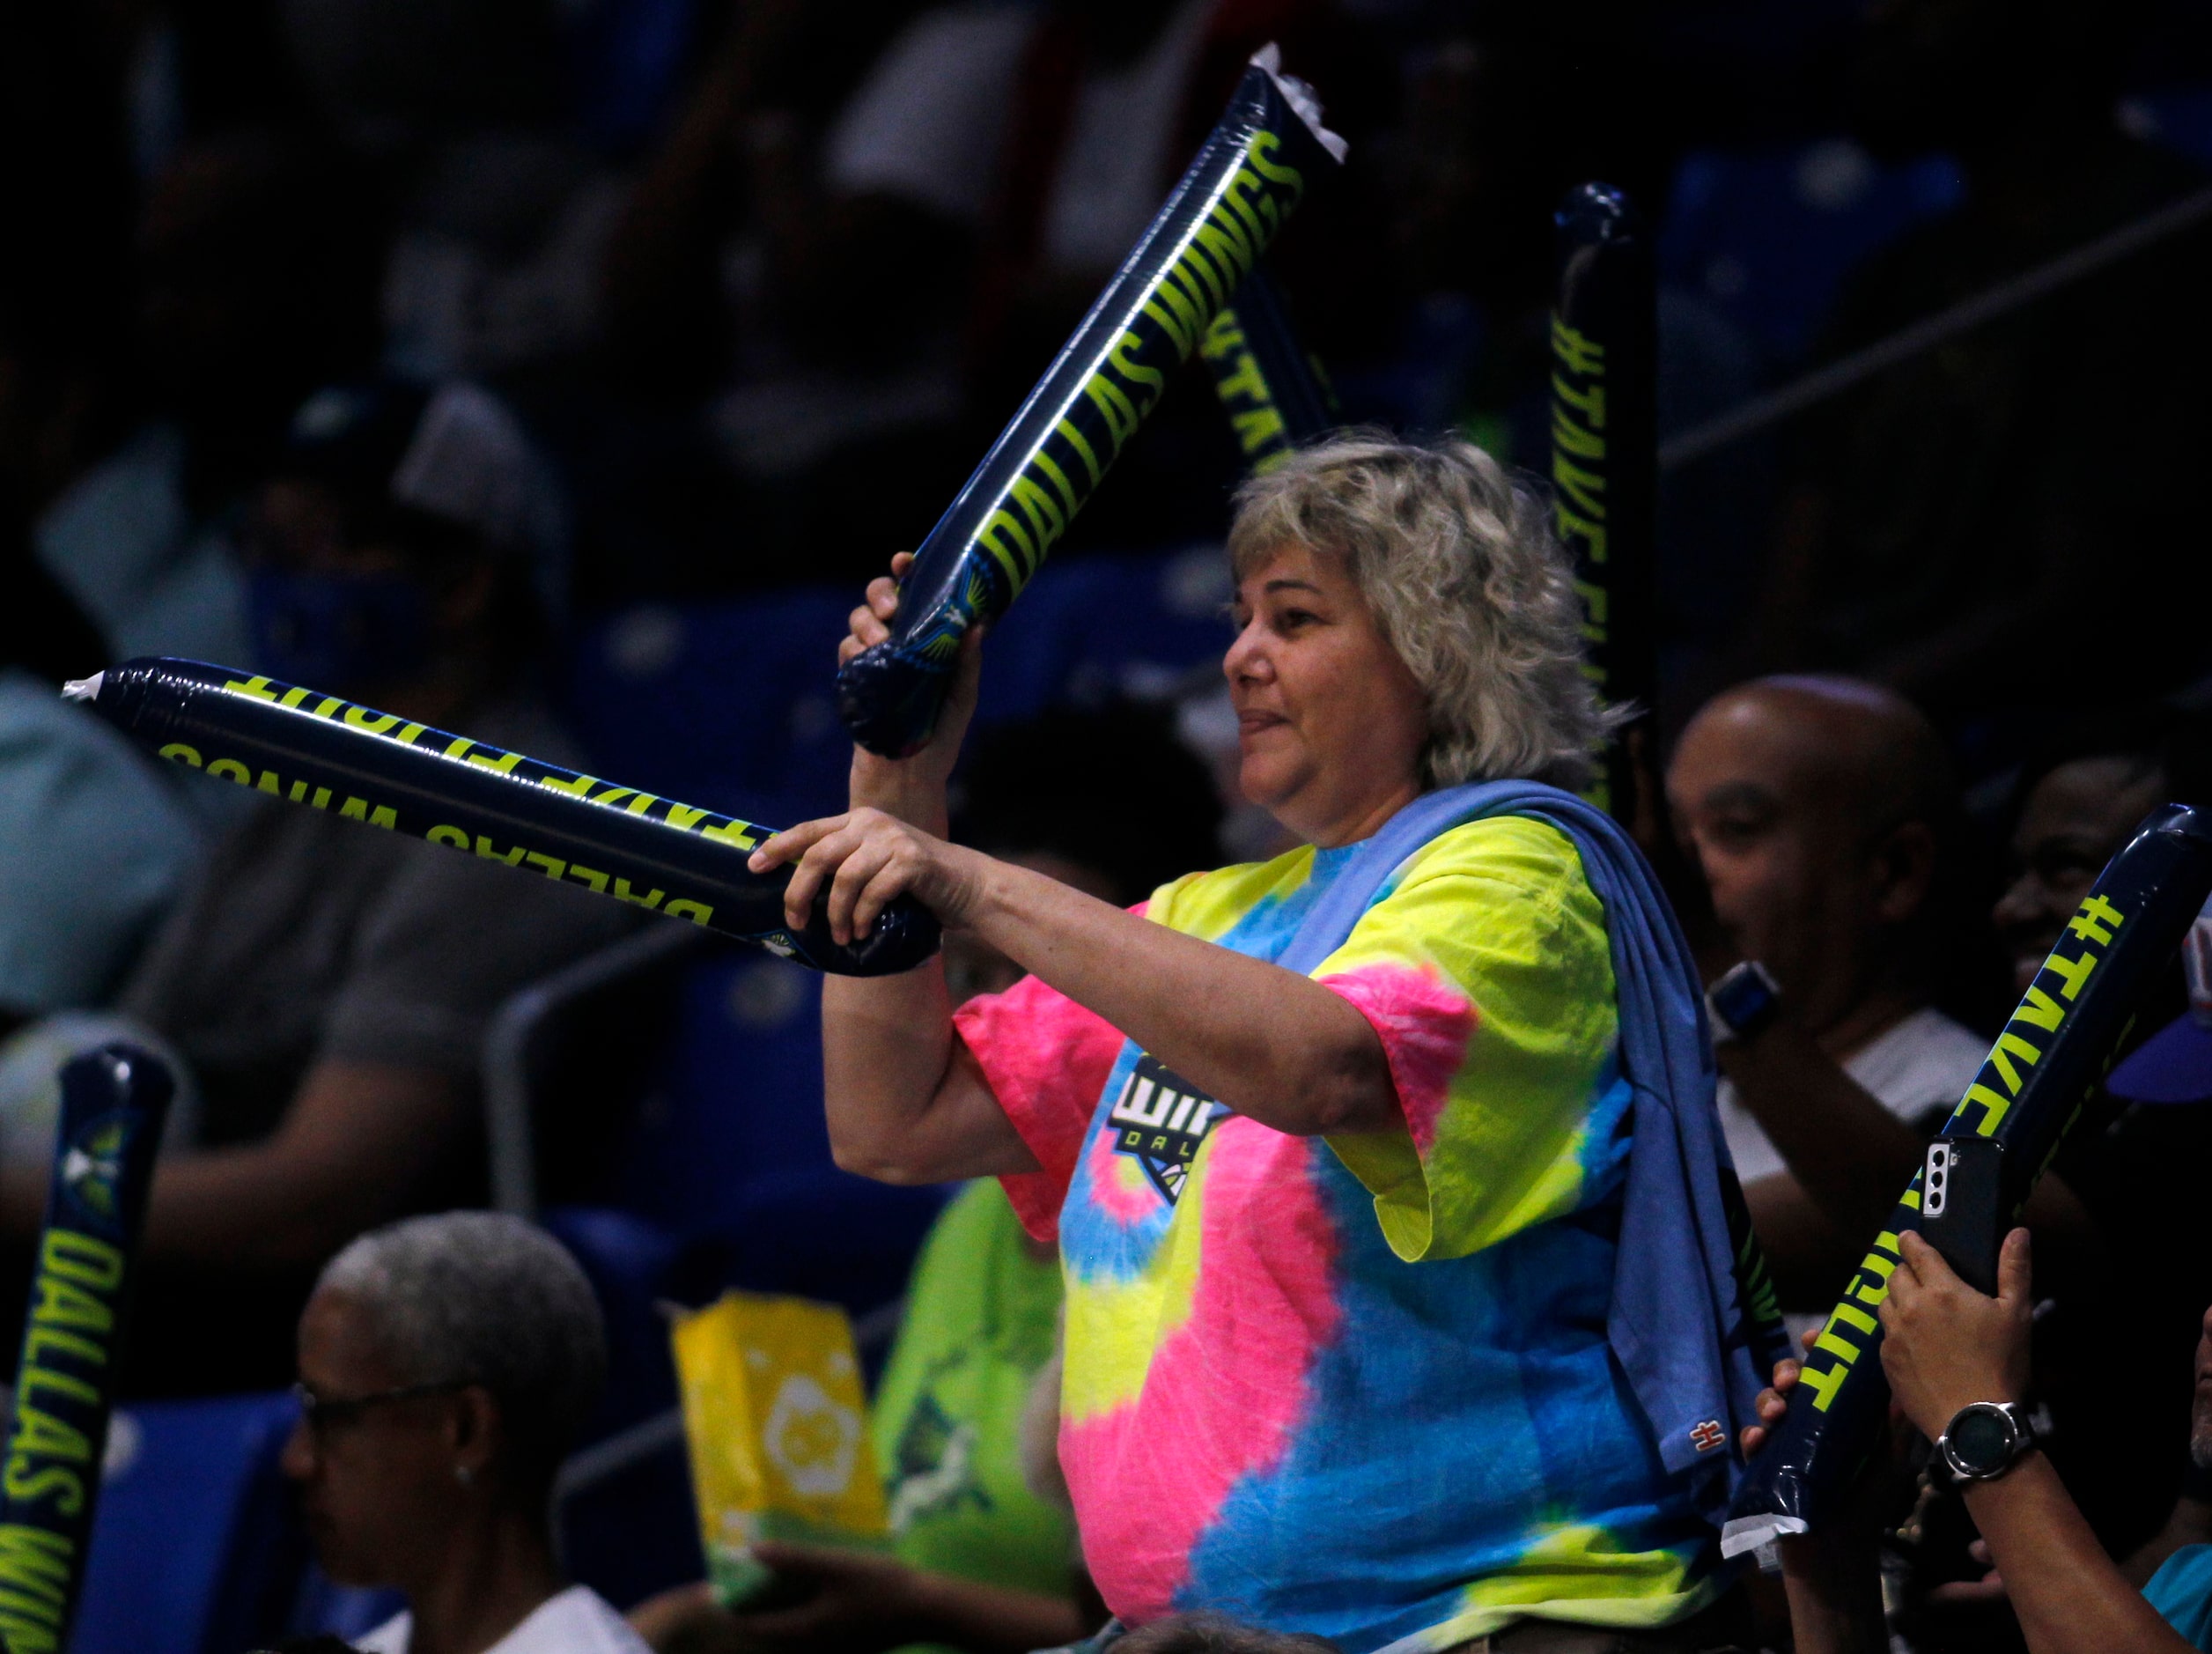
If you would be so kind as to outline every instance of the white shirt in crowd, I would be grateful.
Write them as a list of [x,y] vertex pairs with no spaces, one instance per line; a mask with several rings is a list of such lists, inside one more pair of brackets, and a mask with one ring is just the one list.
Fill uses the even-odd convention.
[[[1006,0],[972,0],[927,10],[891,42],[833,125],[826,147],[827,176],[843,194],[889,194],[970,225],[980,221],[1000,174],[1000,158],[1027,47],[1041,21],[1038,8]],[[1117,266],[1164,198],[1183,99],[1217,0],[1183,0],[1144,55],[1125,67],[1083,76],[1043,225],[1043,261],[1049,269],[1086,272]]]
[[[1976,1076],[1990,1043],[1933,1008],[1916,1010],[1843,1062],[1846,1072],[1900,1119],[1913,1121],[1934,1106],[1954,1106]],[[1740,1181],[1744,1184],[1787,1170],[1781,1156],[1726,1077],[1719,1082],[1716,1097],[1724,1133]]]
[[[587,1587],[578,1584],[545,1601],[485,1654],[650,1654],[648,1648],[618,1612]],[[409,1654],[412,1629],[411,1613],[403,1612],[355,1641],[362,1654]]]

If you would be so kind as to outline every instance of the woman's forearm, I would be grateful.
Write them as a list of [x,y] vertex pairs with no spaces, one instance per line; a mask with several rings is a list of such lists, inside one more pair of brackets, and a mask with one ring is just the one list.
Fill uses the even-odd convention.
[[1079,892],[1041,874],[977,856],[968,924],[984,941],[1039,978],[1095,1013],[1185,1080],[1249,1118],[1293,1134],[1382,1129],[1403,1119],[1380,1038],[1363,1015],[1342,996],[1294,972],[1183,934]]
[[2191,1646],[2156,1612],[2105,1553],[2046,1457],[2036,1452],[1997,1480],[1966,1485],[1965,1503],[1991,1552],[2031,1654],[2189,1654]]

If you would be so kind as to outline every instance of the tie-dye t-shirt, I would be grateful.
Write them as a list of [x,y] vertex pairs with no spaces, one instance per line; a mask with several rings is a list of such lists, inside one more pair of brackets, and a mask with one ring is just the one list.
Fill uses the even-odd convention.
[[[1356,1654],[1404,1640],[1409,1649],[1443,1649],[1523,1615],[1629,1628],[1668,1623],[1706,1606],[1722,1584],[1713,1533],[1669,1474],[1604,1336],[1630,1125],[1604,915],[1570,840],[1549,824],[1504,816],[1454,828],[1407,859],[1314,977],[1358,1007],[1380,1034],[1406,1120],[1403,1128],[1320,1139],[1279,1133],[1197,1092],[1092,1014],[1032,978],[961,1008],[955,1023],[1043,1170],[1004,1180],[1031,1232],[1060,1237],[1068,1311],[1060,1447],[1089,1569],[1110,1608],[1132,1623],[1198,1606],[1272,1628],[1321,1634]],[[1148,918],[1257,957],[1275,957],[1356,845],[1190,876],[1161,890]]]

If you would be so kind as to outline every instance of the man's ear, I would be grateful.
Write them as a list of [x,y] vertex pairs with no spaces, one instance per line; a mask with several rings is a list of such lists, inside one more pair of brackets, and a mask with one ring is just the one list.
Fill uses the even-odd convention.
[[1891,831],[1877,847],[1874,859],[1877,875],[1875,909],[1877,916],[1886,924],[1901,924],[1913,918],[1925,905],[1934,880],[1937,853],[1936,835],[1926,823],[1906,822]]
[[487,1387],[473,1384],[458,1392],[448,1435],[457,1473],[465,1472],[464,1480],[481,1481],[504,1446],[504,1421],[498,1399]]

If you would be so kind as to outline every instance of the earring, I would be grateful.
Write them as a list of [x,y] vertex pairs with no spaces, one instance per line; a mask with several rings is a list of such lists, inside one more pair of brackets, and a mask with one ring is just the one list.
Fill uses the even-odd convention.
[[474,1481],[474,1471],[467,1465],[457,1465],[454,1469],[455,1480],[464,1488],[472,1486]]

